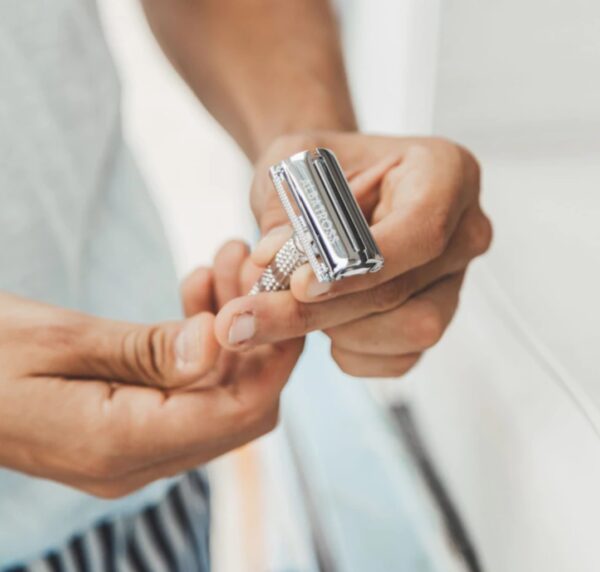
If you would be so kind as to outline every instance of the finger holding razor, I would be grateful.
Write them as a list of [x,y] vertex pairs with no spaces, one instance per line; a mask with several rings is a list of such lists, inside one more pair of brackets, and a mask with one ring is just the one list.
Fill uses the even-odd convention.
[[[219,341],[228,347],[240,349],[269,341],[302,335],[312,330],[325,330],[332,340],[332,354],[343,370],[358,375],[396,375],[413,365],[421,353],[439,340],[455,312],[466,268],[472,260],[487,250],[491,239],[491,227],[479,204],[479,175],[477,163],[465,149],[444,140],[377,137],[355,134],[329,134],[314,135],[317,145],[329,145],[334,149],[349,180],[349,184],[370,225],[373,238],[385,262],[379,271],[332,281],[320,280],[311,265],[305,264],[296,270],[290,280],[291,291],[237,299],[229,303],[217,317],[216,328]],[[264,229],[273,229],[258,245],[252,257],[257,266],[266,266],[276,251],[295,232],[289,225],[281,224],[287,217],[274,201],[274,193],[268,196],[259,174],[255,183],[253,204]],[[253,335],[245,340],[234,334],[238,315],[254,321]],[[306,137],[292,142],[306,144]],[[281,141],[276,152],[281,153]]]
[[[378,182],[372,193],[378,197],[370,218],[372,234],[379,246],[386,261],[385,266],[380,273],[335,283],[326,291],[329,297],[367,289],[436,260],[445,258],[452,251],[463,259],[463,269],[474,258],[487,250],[491,240],[491,226],[479,203],[479,174],[477,162],[467,151],[449,142],[438,140],[421,140],[408,145],[398,162],[387,170]],[[314,301],[314,277],[304,268],[292,281],[292,290],[298,299],[307,302]]]

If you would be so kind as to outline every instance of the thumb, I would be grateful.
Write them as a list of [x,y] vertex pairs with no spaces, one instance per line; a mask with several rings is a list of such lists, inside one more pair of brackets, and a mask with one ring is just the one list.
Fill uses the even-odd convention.
[[114,322],[107,322],[97,325],[90,337],[94,346],[85,343],[79,348],[83,355],[87,356],[86,363],[91,365],[90,375],[122,381],[166,388],[173,388],[198,382],[212,370],[219,356],[220,348],[214,333],[214,324],[215,316],[209,312],[201,312],[195,316],[179,322],[169,322],[150,325],[143,325]]
[[147,325],[108,320],[11,296],[0,294],[0,358],[3,373],[12,376],[56,376],[81,379],[98,379],[171,388],[195,382],[207,374],[214,366],[219,354],[219,346],[214,334],[214,314],[203,312],[186,320]]

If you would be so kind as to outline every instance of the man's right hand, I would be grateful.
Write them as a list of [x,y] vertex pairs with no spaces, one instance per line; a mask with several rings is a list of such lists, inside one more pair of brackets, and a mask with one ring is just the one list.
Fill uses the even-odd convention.
[[185,321],[146,325],[109,321],[0,293],[0,466],[63,483],[95,495],[110,498],[125,495],[161,477],[169,476],[206,462],[263,434],[276,425],[279,396],[302,350],[302,340],[262,346],[243,354],[230,354],[220,349],[213,333],[214,312],[230,298],[241,295],[240,271],[249,252],[239,243],[229,243],[217,256],[214,270],[198,269],[183,285],[184,305],[189,318]]

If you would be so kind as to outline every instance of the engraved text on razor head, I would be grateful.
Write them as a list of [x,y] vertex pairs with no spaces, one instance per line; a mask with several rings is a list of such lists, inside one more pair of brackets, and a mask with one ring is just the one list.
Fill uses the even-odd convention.
[[314,184],[310,181],[305,181],[305,186],[306,196],[311,206],[313,212],[325,237],[338,255],[344,255],[344,251],[343,244],[337,232],[325,206]]

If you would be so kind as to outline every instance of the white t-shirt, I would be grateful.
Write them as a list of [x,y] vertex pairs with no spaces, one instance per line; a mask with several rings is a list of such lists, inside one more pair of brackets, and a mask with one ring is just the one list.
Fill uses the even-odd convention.
[[[92,0],[53,0],[49,2],[2,0],[0,10],[0,289],[62,306],[123,320],[152,321],[177,318],[180,314],[177,281],[159,218],[120,135],[119,87]],[[161,482],[118,502],[99,500],[61,485],[0,469],[0,564],[36,557],[41,551],[63,543],[73,533],[108,515],[132,510],[163,495],[167,483]]]
[[598,570],[600,545],[597,541],[600,507],[600,367],[596,351],[600,343],[600,101],[600,3],[594,0],[517,0],[507,1],[453,0],[443,5],[434,126],[436,133],[456,139],[473,150],[483,165],[483,202],[495,225],[495,238],[491,253],[470,272],[457,318],[444,340],[413,374],[418,413],[434,454],[480,551],[486,570],[519,572],[576,570],[580,572]]

